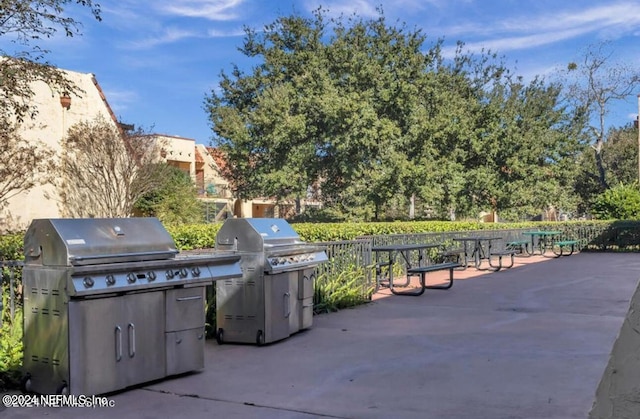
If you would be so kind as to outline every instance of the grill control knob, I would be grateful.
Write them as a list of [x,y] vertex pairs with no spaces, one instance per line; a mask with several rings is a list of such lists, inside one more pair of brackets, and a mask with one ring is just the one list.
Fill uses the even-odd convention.
[[149,271],[147,274],[148,281],[151,282],[156,280],[157,276],[158,275],[154,272],[156,271]]
[[201,271],[200,271],[199,267],[196,266],[191,269],[192,274],[194,277],[198,277],[200,275]]
[[132,273],[128,273],[130,274],[127,274],[127,281],[130,283],[135,283],[136,281],[136,275]]
[[183,278],[187,277],[188,273],[187,269],[185,268],[181,268],[179,272],[180,277]]
[[116,281],[115,277],[111,274],[110,274],[106,276],[106,283],[109,287],[110,286],[114,285]]
[[167,279],[173,279],[175,275],[174,271],[170,270],[168,270],[167,269],[166,274]]
[[89,278],[88,276],[83,279],[83,284],[85,287],[86,288],[90,288],[94,285],[94,281],[90,276]]

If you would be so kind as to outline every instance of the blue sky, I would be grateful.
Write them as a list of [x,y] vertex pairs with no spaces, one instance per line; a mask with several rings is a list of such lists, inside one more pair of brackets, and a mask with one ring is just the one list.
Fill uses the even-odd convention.
[[[244,25],[259,30],[279,17],[294,14],[311,17],[311,12],[321,6],[331,15],[356,14],[362,17],[377,17],[376,7],[381,6],[389,25],[405,22],[409,28],[420,29],[427,37],[427,45],[442,37],[451,49],[457,41],[463,41],[469,50],[489,49],[504,57],[510,68],[527,79],[537,75],[549,75],[556,69],[578,59],[588,46],[605,40],[612,41],[613,61],[640,69],[640,0],[398,0],[394,1],[374,0],[269,0],[124,0],[110,1],[102,0],[102,22],[96,22],[85,9],[73,9],[74,16],[83,22],[83,36],[71,38],[55,36],[43,45],[51,51],[48,61],[62,68],[87,73],[94,73],[116,115],[121,121],[165,134],[193,138],[200,144],[210,144],[211,130],[203,106],[204,96],[217,87],[221,70],[228,72],[233,64],[247,66],[247,60],[237,49],[242,45]],[[608,117],[610,125],[619,126],[630,122],[639,112],[635,94],[628,101],[617,104]]]

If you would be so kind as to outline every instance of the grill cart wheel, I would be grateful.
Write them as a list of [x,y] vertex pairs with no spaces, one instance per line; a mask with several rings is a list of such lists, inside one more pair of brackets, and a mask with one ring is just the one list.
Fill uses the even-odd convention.
[[61,395],[68,395],[69,393],[69,389],[67,384],[64,380],[57,388],[56,390],[56,394]]
[[256,342],[258,346],[264,345],[265,341],[264,335],[262,330],[258,330],[256,337]]
[[217,331],[216,336],[216,340],[219,345],[222,345],[224,342],[224,332],[222,328],[219,328]]
[[31,374],[27,373],[21,380],[20,385],[21,390],[25,393],[31,393],[32,391],[32,387]]

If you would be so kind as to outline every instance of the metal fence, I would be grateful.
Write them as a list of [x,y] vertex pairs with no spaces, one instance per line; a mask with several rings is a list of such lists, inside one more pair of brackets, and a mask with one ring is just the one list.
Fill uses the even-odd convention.
[[9,319],[14,319],[15,317],[16,310],[21,310],[22,296],[21,274],[23,265],[23,261],[0,261],[1,274],[0,283],[0,289],[2,293],[0,297],[0,326],[3,320],[5,311],[8,310]]

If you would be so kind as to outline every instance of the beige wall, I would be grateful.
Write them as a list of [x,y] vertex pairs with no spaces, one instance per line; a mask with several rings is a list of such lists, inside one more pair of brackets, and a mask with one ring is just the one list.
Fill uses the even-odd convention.
[[163,150],[162,155],[164,161],[183,170],[183,171],[188,172],[192,179],[195,179],[195,140],[187,138],[175,136],[171,136],[159,134],[154,134],[154,136],[160,143]]
[[[61,151],[61,141],[69,128],[79,122],[90,121],[99,116],[116,124],[116,120],[98,83],[93,74],[65,71],[68,77],[82,90],[78,95],[72,95],[70,109],[65,109],[60,102],[60,92],[53,90],[43,82],[34,83],[33,88],[35,95],[32,102],[39,108],[36,118],[21,124],[21,136],[30,142],[46,144],[52,149],[51,159],[57,159]],[[195,145],[195,140],[176,136],[153,134],[162,145],[164,152],[160,154],[163,160],[180,168],[196,180],[196,169],[201,170],[205,192],[202,199],[226,204],[230,210],[239,210],[244,217],[254,217],[273,216],[273,202],[268,200],[244,201],[236,201],[231,194],[226,180],[221,176],[219,167],[204,145]],[[0,212],[0,229],[25,229],[34,218],[59,218],[61,213],[55,189],[51,184],[35,187],[8,200],[8,206]],[[196,147],[204,162],[196,163]],[[215,193],[206,193],[207,185],[214,185]]]
[[205,194],[208,185],[214,185],[217,192],[210,197],[214,198],[231,198],[231,194],[228,190],[228,182],[221,176],[220,169],[211,155],[204,145],[199,144],[195,146],[203,160],[203,166],[202,164],[204,182]]
[[[113,121],[111,111],[93,75],[66,71],[67,75],[83,92],[78,95],[72,95],[70,109],[65,109],[60,105],[60,93],[53,90],[43,82],[37,82],[33,84],[35,95],[32,102],[37,106],[38,112],[35,119],[26,121],[21,125],[21,136],[32,143],[43,143],[54,149],[51,159],[57,159],[56,153],[61,151],[60,142],[69,127],[79,122],[91,120],[100,115],[107,120]],[[16,229],[26,227],[33,218],[52,218],[60,216],[55,190],[50,186],[37,186],[27,193],[20,194],[10,199],[9,204],[0,214],[0,227]],[[51,198],[44,197],[47,193]]]

